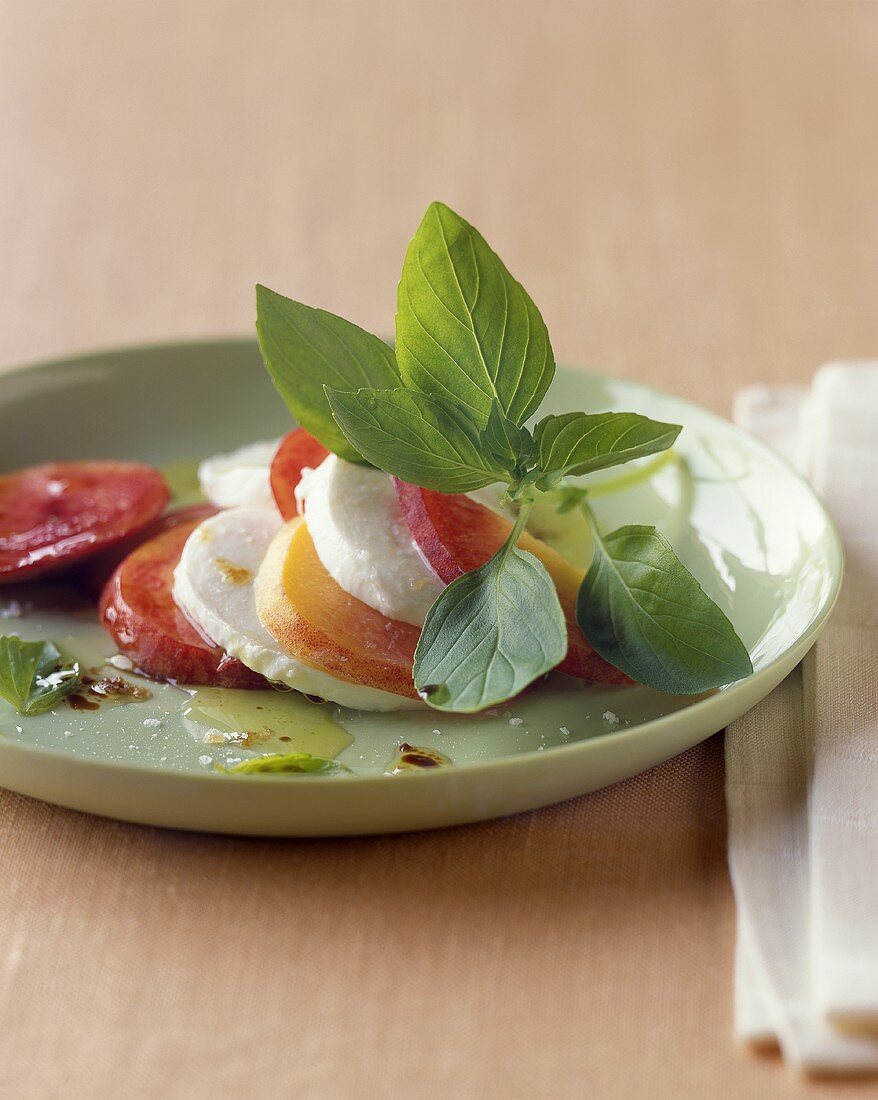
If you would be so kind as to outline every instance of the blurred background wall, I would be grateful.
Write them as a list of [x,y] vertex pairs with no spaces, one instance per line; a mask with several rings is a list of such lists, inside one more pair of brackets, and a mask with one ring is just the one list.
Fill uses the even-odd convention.
[[256,280],[385,334],[392,333],[396,282],[406,243],[430,199],[442,198],[476,224],[530,290],[549,323],[557,356],[691,394],[724,411],[734,387],[748,380],[800,378],[825,358],[878,353],[878,5],[871,3],[470,3],[391,0],[280,2],[269,0],[5,0],[0,6],[0,365],[110,344],[251,331]]

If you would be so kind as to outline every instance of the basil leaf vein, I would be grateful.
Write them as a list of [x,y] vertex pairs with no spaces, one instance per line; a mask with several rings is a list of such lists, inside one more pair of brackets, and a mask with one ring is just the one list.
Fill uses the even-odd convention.
[[641,684],[666,692],[694,695],[733,682],[753,672],[749,654],[728,619],[679,559],[668,542],[653,526],[628,525],[602,537],[596,533],[594,558],[577,596],[577,621],[590,643],[599,654]]
[[486,454],[477,429],[460,406],[450,400],[405,389],[342,391],[327,389],[327,396],[333,416],[353,448],[373,465],[410,483],[448,493],[468,492],[507,477],[503,463]]
[[407,250],[399,286],[396,331],[397,360],[405,385],[431,393],[440,391],[464,404],[481,428],[486,425],[494,400],[517,426],[537,409],[554,375],[554,359],[545,323],[533,301],[476,229],[442,203],[431,204]]
[[281,396],[299,423],[329,449],[344,459],[356,462],[362,459],[335,423],[327,402],[324,386],[345,389],[368,387],[387,389],[400,385],[400,376],[393,350],[382,340],[338,316],[294,301],[257,284],[257,335],[265,366]]
[[560,663],[567,651],[567,629],[555,586],[543,564],[529,553],[507,544],[479,569],[464,574],[446,588],[429,610],[415,654],[414,679],[416,688],[430,705],[441,710],[473,713],[512,697]]
[[594,414],[575,412],[559,415],[550,415],[541,420],[534,429],[534,441],[539,453],[539,463],[544,474],[537,486],[548,489],[566,475],[581,475],[621,464],[665,450],[672,446],[681,430],[681,426],[653,420],[640,414],[609,412]]

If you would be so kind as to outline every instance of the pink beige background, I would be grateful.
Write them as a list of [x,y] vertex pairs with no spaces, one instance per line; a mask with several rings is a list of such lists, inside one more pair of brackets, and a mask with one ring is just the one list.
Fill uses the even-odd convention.
[[[802,381],[826,358],[878,354],[878,5],[871,3],[508,3],[5,0],[0,4],[0,366],[112,344],[251,331],[256,279],[380,332],[392,331],[395,285],[405,245],[428,201],[441,198],[479,225],[542,307],[559,359],[646,381],[727,413],[735,389],[751,380]],[[0,792],[0,1096],[577,1099],[581,1097],[865,1097],[869,1086],[798,1082],[775,1060],[736,1048],[731,1027],[732,900],[726,869],[721,738],[618,788],[531,815],[438,834],[348,841],[262,842],[161,832],[98,820]]]

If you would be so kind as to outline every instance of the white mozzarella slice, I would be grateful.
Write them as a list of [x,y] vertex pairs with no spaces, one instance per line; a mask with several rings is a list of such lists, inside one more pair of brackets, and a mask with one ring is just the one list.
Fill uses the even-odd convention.
[[342,589],[389,618],[419,626],[423,624],[427,611],[445,586],[424,559],[402,514],[391,477],[377,469],[351,464],[330,454],[316,470],[306,469],[296,491],[318,556],[325,569]]
[[222,512],[202,522],[192,533],[186,543],[174,575],[174,600],[188,618],[212,641],[248,667],[271,680],[354,709],[390,710],[423,705],[386,692],[341,680],[301,662],[284,651],[261,623],[256,608],[254,580],[270,543],[283,524],[277,511],[265,508],[234,508]]
[[270,485],[270,466],[280,441],[275,440],[249,444],[230,453],[214,456],[199,464],[198,475],[202,491],[207,499],[218,507],[225,508],[244,506],[275,508],[274,500]]

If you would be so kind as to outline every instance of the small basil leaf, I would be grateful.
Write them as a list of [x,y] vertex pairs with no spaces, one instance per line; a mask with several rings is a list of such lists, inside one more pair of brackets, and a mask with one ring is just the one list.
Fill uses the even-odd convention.
[[492,405],[488,421],[481,438],[484,447],[494,459],[505,469],[511,472],[519,472],[526,468],[534,452],[534,440],[527,428],[518,426],[504,414],[496,400]]
[[672,446],[681,430],[681,426],[652,420],[639,414],[610,412],[595,414],[573,412],[561,415],[550,415],[541,420],[534,429],[534,438],[544,476],[537,484],[541,488],[550,489],[565,475],[581,475],[624,463],[665,450]]
[[352,446],[371,464],[412,484],[449,493],[468,492],[504,478],[503,465],[486,455],[477,430],[460,406],[452,401],[404,389],[344,391],[327,389],[332,415]]
[[429,610],[415,656],[414,683],[424,700],[437,709],[471,713],[509,699],[556,666],[567,652],[567,630],[554,583],[543,565],[529,552],[504,547],[479,569],[464,574],[447,587]]
[[729,620],[680,561],[665,538],[652,526],[625,526],[595,541],[595,556],[579,591],[576,617],[589,642],[599,654],[641,684],[670,693],[697,694],[735,681],[752,673],[750,657]]
[[315,757],[307,753],[291,753],[266,755],[241,761],[230,767],[216,765],[216,770],[226,774],[341,774],[349,772],[347,768],[335,761]]
[[33,716],[51,709],[80,684],[79,667],[75,662],[64,662],[58,649],[49,641],[24,642],[16,636],[0,636],[0,696],[13,705],[19,713],[25,716]]
[[513,422],[519,425],[537,409],[554,375],[554,359],[546,327],[534,303],[477,230],[442,203],[431,204],[408,248],[399,285],[396,330],[397,359],[405,384],[431,394],[442,394],[462,403],[482,429],[486,425],[494,399]]
[[326,401],[324,386],[346,389],[362,387],[393,388],[401,383],[393,350],[383,341],[338,316],[291,300],[259,284],[256,289],[257,309],[256,331],[266,368],[280,394],[298,422],[330,450],[349,461],[361,461],[360,456],[337,427]]

